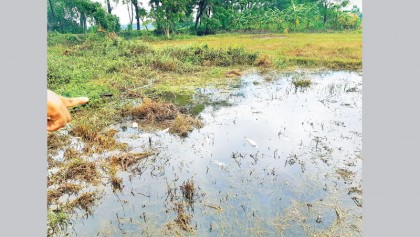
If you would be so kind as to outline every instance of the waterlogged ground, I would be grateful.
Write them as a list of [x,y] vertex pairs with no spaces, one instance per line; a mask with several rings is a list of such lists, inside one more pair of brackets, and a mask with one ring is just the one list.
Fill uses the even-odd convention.
[[[118,171],[117,176],[123,179],[121,190],[113,189],[110,184],[99,186],[100,198],[96,201],[91,214],[87,215],[81,210],[72,220],[69,236],[263,236],[360,236],[362,219],[362,79],[360,74],[353,72],[319,72],[269,73],[265,74],[251,73],[242,76],[239,84],[227,89],[200,89],[195,100],[209,103],[200,114],[204,126],[191,132],[185,139],[166,132],[146,133],[132,126],[132,121],[116,125],[118,141],[130,144],[131,152],[152,151],[156,154],[144,159],[127,171]],[[309,79],[312,83],[308,88],[296,88],[292,81],[297,79]],[[91,159],[103,159],[100,154]],[[187,183],[191,189],[186,191]]]

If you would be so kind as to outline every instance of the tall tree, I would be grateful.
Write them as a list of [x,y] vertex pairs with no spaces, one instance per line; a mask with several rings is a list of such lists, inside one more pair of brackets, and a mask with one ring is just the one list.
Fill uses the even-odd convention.
[[158,32],[161,31],[169,38],[170,36],[170,32],[174,31],[177,24],[185,15],[187,5],[189,0],[179,0],[175,1],[169,0],[150,0],[151,11],[151,15],[154,19],[156,23]]
[[111,14],[112,8],[111,7],[110,0],[106,0],[107,8],[109,14]]
[[134,7],[135,11],[135,16],[137,24],[137,30],[140,30],[140,21],[139,10],[140,6],[139,5],[138,0],[132,0],[132,3]]

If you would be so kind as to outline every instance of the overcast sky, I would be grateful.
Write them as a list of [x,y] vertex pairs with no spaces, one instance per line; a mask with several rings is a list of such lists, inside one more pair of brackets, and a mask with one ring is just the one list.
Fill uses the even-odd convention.
[[[112,12],[114,14],[118,16],[120,20],[120,25],[125,25],[129,24],[129,18],[128,14],[127,5],[121,3],[122,1],[123,0],[118,1],[121,2],[117,5],[111,0]],[[357,5],[362,12],[362,0],[350,0],[350,3],[349,8],[351,9],[353,5]],[[139,0],[145,8],[149,11],[150,9],[149,3],[148,5],[149,0]],[[102,3],[103,6],[106,7],[105,0],[91,0],[94,2],[98,2]],[[134,22],[135,24],[135,18],[134,20],[133,24]]]

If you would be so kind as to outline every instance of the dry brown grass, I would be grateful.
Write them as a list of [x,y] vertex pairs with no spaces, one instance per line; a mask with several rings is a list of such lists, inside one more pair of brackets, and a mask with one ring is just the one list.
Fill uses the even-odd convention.
[[195,192],[196,191],[195,188],[193,180],[189,180],[185,182],[180,186],[183,196],[187,201],[192,202],[194,198]]
[[114,136],[118,132],[113,129],[102,132],[94,126],[87,123],[79,123],[71,130],[71,134],[77,137],[81,137],[83,141],[87,143],[86,145],[87,152],[89,152],[89,148],[94,150],[95,152],[99,152],[109,150],[116,150],[114,149],[124,150],[128,145],[117,142]]
[[169,131],[173,133],[178,134],[183,137],[187,136],[189,131],[190,133],[194,128],[198,128],[202,127],[202,124],[200,120],[189,115],[179,114],[176,118],[174,122],[172,124]]
[[175,119],[179,112],[178,108],[173,104],[165,102],[161,102],[153,101],[149,98],[145,98],[140,106],[134,107],[129,109],[128,113],[137,119],[148,120],[146,121],[156,122]]
[[66,163],[61,169],[60,171],[53,175],[52,180],[53,183],[60,184],[65,183],[69,180],[76,180],[83,181],[94,184],[98,182],[99,177],[99,173],[97,170],[96,164],[93,162],[89,162],[84,160],[80,158],[75,158]]
[[242,75],[240,71],[236,70],[232,70],[225,73],[227,74],[224,74],[228,77],[236,77]]
[[47,145],[48,151],[49,153],[54,152],[58,149],[64,146],[69,144],[69,136],[65,135],[60,135],[56,133],[48,133],[47,138]]
[[78,151],[72,148],[67,148],[63,155],[66,160],[69,160],[77,158],[81,156],[82,154]]
[[258,58],[257,57],[256,64],[259,67],[265,68],[269,68],[273,66],[272,62],[269,56],[267,55],[263,55]]
[[99,198],[97,193],[95,192],[88,192],[81,194],[81,195],[72,201],[67,203],[65,207],[66,209],[70,211],[74,211],[75,208],[78,208],[83,210],[87,213],[92,213],[92,207],[95,203],[95,201]]
[[125,153],[114,156],[111,157],[110,160],[111,167],[116,166],[120,167],[121,169],[125,171],[129,169],[132,166],[136,164],[141,160],[153,154],[154,153],[148,152],[144,152],[142,153]]
[[176,204],[176,208],[177,216],[174,221],[182,229],[188,232],[191,232],[193,229],[190,225],[191,220],[192,216],[187,214],[185,211],[185,208],[183,203],[182,202]]
[[113,164],[113,166],[112,164],[108,173],[110,177],[111,182],[113,189],[114,193],[117,189],[118,191],[122,190],[123,186],[123,180],[117,176],[117,172],[118,170],[117,165]]
[[47,202],[49,203],[57,201],[59,198],[65,194],[70,194],[68,195],[77,194],[82,188],[82,186],[77,184],[67,183],[66,183],[56,188],[58,189],[54,189],[48,190],[47,195]]

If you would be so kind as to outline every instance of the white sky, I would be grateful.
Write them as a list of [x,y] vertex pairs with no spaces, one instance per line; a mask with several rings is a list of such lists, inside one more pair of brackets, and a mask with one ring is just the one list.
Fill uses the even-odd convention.
[[[119,4],[117,5],[111,0],[112,13],[118,16],[120,20],[120,25],[125,25],[129,24],[129,18],[127,8],[127,6],[122,4],[122,0],[119,0]],[[362,12],[362,0],[350,0],[349,8],[351,9],[353,5],[357,5]],[[149,0],[139,0],[139,4],[141,2],[148,12],[150,9],[149,3],[148,5]],[[100,2],[105,8],[106,6],[105,0],[104,0],[91,0],[94,2]],[[135,22],[135,18],[133,22],[134,24]]]

